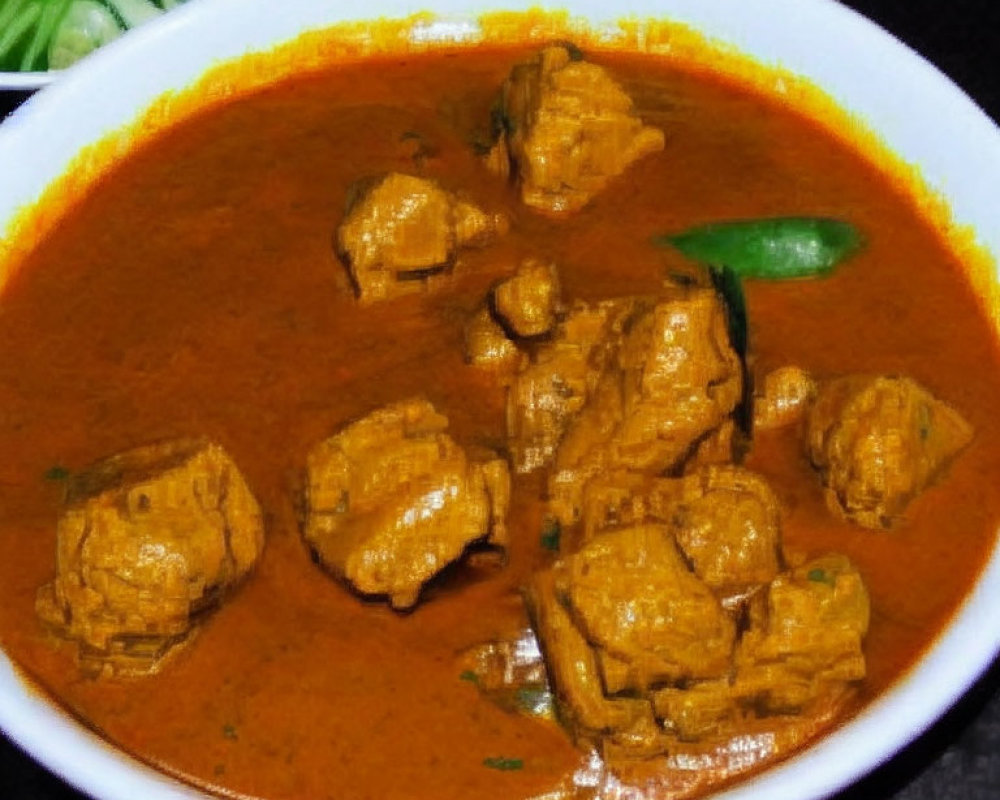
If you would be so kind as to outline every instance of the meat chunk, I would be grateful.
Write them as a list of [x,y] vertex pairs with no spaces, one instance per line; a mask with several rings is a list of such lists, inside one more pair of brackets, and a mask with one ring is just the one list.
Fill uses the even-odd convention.
[[[561,720],[577,739],[598,748],[606,759],[621,760],[684,752],[686,742],[714,749],[755,724],[755,730],[775,730],[797,742],[801,726],[832,718],[866,670],[861,645],[869,623],[868,594],[855,568],[841,555],[828,555],[781,574],[749,596],[742,606],[727,608],[689,566],[666,525],[642,524],[597,534],[578,551],[533,577],[526,599]],[[676,497],[686,478],[670,480],[661,497]],[[781,714],[781,728],[762,720]]]
[[651,694],[656,716],[662,721],[665,729],[675,735],[680,741],[694,742],[721,737],[734,732],[743,716],[738,700],[728,679],[691,682],[683,688],[667,687],[656,690]]
[[460,247],[484,245],[507,230],[507,220],[501,214],[491,214],[445,190],[430,180],[400,173],[391,173],[376,180],[363,182],[355,186],[345,217],[337,232],[338,250],[349,271],[360,300],[367,303],[422,289],[424,279],[451,266]]
[[504,133],[487,162],[502,175],[512,166],[520,183],[523,201],[530,206],[552,212],[571,212],[584,206],[613,178],[623,173],[633,162],[664,147],[663,131],[644,124],[633,112],[632,100],[601,66],[575,59],[565,46],[553,46],[542,50],[533,61],[516,66],[502,88],[501,105]]
[[449,421],[424,399],[413,399],[378,409],[313,448],[307,462],[307,513],[303,535],[323,565],[365,595],[387,595],[392,606],[401,610],[415,605],[423,584],[460,556],[469,544],[479,540],[501,547],[507,543],[505,520],[509,498],[509,478],[505,462],[497,459],[475,464],[445,432]]
[[867,670],[861,644],[869,626],[870,606],[867,591],[858,572],[845,556],[829,555],[809,562],[791,572],[779,576],[768,589],[765,608],[751,617],[750,629],[743,636],[737,655],[736,692],[771,712],[795,712],[845,683],[863,678]]
[[605,301],[593,306],[577,303],[555,330],[552,341],[537,349],[533,358],[524,360],[507,394],[506,425],[514,469],[518,472],[529,472],[548,464],[572,419],[583,407],[598,382],[611,353],[611,343],[616,340],[633,305],[631,299]]
[[514,372],[521,361],[522,355],[516,344],[508,337],[504,329],[494,318],[489,308],[485,306],[479,309],[465,327],[465,353],[467,362],[476,366],[489,368],[501,372]]
[[706,677],[718,679],[728,675],[736,627],[707,588],[689,571],[667,530],[658,526],[641,526],[600,535],[577,553],[535,577],[526,598],[562,720],[577,739],[599,746],[607,758],[646,757],[664,752],[669,744],[654,716],[651,686]]
[[754,398],[754,408],[753,425],[755,429],[768,430],[792,424],[804,418],[816,393],[816,383],[807,372],[797,366],[786,366],[773,370],[765,375]]
[[535,575],[526,595],[529,612],[545,660],[549,681],[555,694],[558,717],[578,743],[599,744],[614,735],[646,734],[646,739],[655,728],[650,701],[645,698],[609,698],[604,693],[595,652],[575,623],[564,603],[553,572],[547,571]]
[[777,576],[781,566],[781,542],[780,511],[777,499],[765,480],[751,471],[734,466],[711,466],[682,478],[682,493],[671,520],[674,533],[682,550],[691,563],[694,571],[706,584],[722,595],[739,594],[770,582]]
[[560,288],[558,274],[553,264],[528,259],[520,265],[515,275],[501,282],[493,291],[493,302],[498,316],[513,334],[520,337],[533,337],[548,333],[555,324],[560,302]]
[[564,526],[579,519],[583,486],[593,475],[621,468],[657,474],[680,468],[704,439],[729,421],[742,393],[742,369],[738,355],[730,346],[725,312],[715,292],[707,289],[695,289],[650,305],[640,305],[630,319],[615,358],[581,413],[570,423],[558,449],[549,488],[552,511]]
[[566,561],[563,586],[572,614],[589,642],[630,665],[631,686],[642,689],[659,682],[719,677],[727,673],[736,628],[708,587],[690,571],[666,526],[646,525],[607,533],[594,539]]
[[54,582],[39,590],[37,613],[60,634],[78,641],[82,666],[89,671],[141,674],[156,670],[167,653],[190,637],[202,612],[218,603],[223,595],[254,568],[264,545],[262,514],[242,475],[221,447],[203,439],[180,439],[138,448],[108,458],[75,476],[68,487],[66,503],[57,527],[57,573]]
[[722,598],[738,596],[771,582],[779,573],[782,563],[780,508],[776,497],[762,476],[737,466],[727,465],[704,467],[680,478],[662,478],[634,472],[618,471],[594,478],[584,488],[582,509],[583,535],[586,542],[610,529],[653,523],[667,526],[696,575]]
[[972,439],[972,428],[957,412],[912,380],[902,377],[856,375],[837,379],[822,386],[808,418],[807,443],[810,459],[820,473],[829,507],[844,517],[868,528],[887,528],[900,518],[909,502],[930,483]]

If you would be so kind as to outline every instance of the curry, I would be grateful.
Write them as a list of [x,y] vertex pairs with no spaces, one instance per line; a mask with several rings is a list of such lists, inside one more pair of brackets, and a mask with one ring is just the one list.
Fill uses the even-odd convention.
[[[719,77],[647,56],[559,46],[542,50],[510,47],[431,52],[340,65],[211,106],[144,143],[72,206],[6,286],[1,313],[0,642],[27,674],[72,713],[123,749],[202,788],[261,797],[587,797],[635,781],[653,797],[697,796],[792,753],[875,698],[911,666],[960,604],[993,544],[999,515],[1000,427],[996,420],[1000,357],[988,318],[947,241],[905,190],[837,136],[779,102]],[[745,280],[746,343],[733,340],[734,305],[707,268],[654,239],[714,221],[801,216],[849,221],[864,243],[828,276],[789,281]],[[525,110],[548,77],[565,69],[585,79],[621,150],[594,155],[585,181],[542,159]],[[199,553],[189,604],[152,605],[166,569],[132,570],[112,588],[87,585],[88,556],[113,573],[140,529],[170,552]],[[787,642],[773,623],[778,608],[820,608],[836,641]],[[886,488],[857,454],[869,444],[903,438],[906,452],[883,453],[899,483]],[[669,337],[692,367],[683,395],[650,365],[670,361],[655,345]],[[776,733],[748,765],[727,761],[726,742],[737,734]],[[651,586],[658,590],[641,632],[615,615]],[[133,609],[118,627],[100,627],[113,596]],[[798,678],[762,653],[793,652]],[[694,433],[670,418],[682,406],[701,422]],[[712,343],[710,357],[690,356],[686,336]],[[702,533],[729,541],[724,559]],[[703,756],[701,769],[682,766],[684,753]]]

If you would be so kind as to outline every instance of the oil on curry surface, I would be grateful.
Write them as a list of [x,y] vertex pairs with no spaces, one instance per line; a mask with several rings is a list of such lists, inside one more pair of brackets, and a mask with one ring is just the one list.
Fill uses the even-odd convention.
[[[997,351],[987,319],[944,238],[904,189],[830,132],[774,100],[675,61],[564,45],[415,53],[335,66],[198,112],[143,145],[67,211],[6,288],[0,326],[2,644],[28,674],[78,717],[130,752],[200,786],[270,798],[599,796],[625,781],[659,797],[689,797],[745,774],[731,744],[751,744],[755,769],[798,748],[884,690],[921,653],[961,600],[992,544],[998,515]],[[830,248],[835,226],[850,226],[851,241],[812,277],[785,280],[751,252]],[[726,256],[686,256],[675,234],[687,231]]]

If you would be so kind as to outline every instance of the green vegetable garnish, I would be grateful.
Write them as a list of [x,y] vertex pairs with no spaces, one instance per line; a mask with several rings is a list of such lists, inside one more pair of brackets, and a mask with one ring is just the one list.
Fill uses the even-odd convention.
[[47,46],[57,26],[64,16],[72,0],[49,0],[43,9],[32,38],[24,52],[20,65],[20,71],[30,71],[46,69],[47,64]]
[[552,519],[547,519],[543,525],[543,529],[540,538],[541,546],[545,549],[551,551],[558,551],[560,547],[561,531],[561,526],[558,520]]
[[184,0],[0,0],[0,70],[40,71],[65,68],[97,48],[116,38],[123,32],[146,22],[179,5]]
[[54,481],[62,481],[67,480],[70,476],[70,471],[65,467],[58,465],[54,465],[45,471],[43,475],[45,480]]
[[12,10],[4,7],[0,16],[12,16],[5,23],[0,21],[0,46],[0,65],[19,63],[18,54],[22,45],[28,41],[32,31],[42,16],[43,6],[41,0],[33,0],[26,2],[15,0]]
[[470,682],[474,684],[478,685],[479,681],[479,677],[474,671],[470,670],[464,670],[459,676],[460,680]]
[[48,68],[53,69],[66,68],[99,47],[104,45],[117,38],[123,33],[113,14],[97,0],[74,0],[57,28],[48,45]]
[[690,258],[715,267],[728,266],[740,277],[776,280],[812,277],[828,274],[836,265],[862,247],[862,238],[854,226],[844,221],[817,217],[778,217],[774,218],[713,223],[689,229],[683,233],[656,237],[654,241],[661,246],[672,245]]
[[228,724],[223,725],[222,731],[224,738],[232,740],[238,739],[238,734],[237,730],[235,726],[227,723]]
[[825,583],[832,586],[834,582],[832,578],[824,569],[818,568],[813,568],[807,574],[807,579],[812,582]]
[[725,265],[720,267],[709,267],[713,285],[723,301],[726,309],[730,342],[740,359],[745,359],[748,351],[748,340],[749,336],[747,311],[745,295],[740,277],[731,267]]
[[126,29],[135,27],[161,14],[163,9],[148,0],[103,0],[103,4],[120,20],[121,26]]
[[504,771],[511,771],[523,769],[523,760],[518,758],[494,757],[488,757],[483,760],[483,765],[489,768]]
[[740,276],[728,266],[708,267],[712,282],[725,307],[730,341],[734,350],[739,357],[741,366],[743,392],[739,403],[734,410],[734,418],[740,430],[748,439],[752,434],[753,408],[753,387],[752,374],[747,367],[747,359],[749,336],[748,318],[745,295]]

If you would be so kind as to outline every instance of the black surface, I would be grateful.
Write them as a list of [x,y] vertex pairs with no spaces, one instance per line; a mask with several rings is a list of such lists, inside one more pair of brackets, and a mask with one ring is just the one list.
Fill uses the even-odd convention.
[[[836,796],[836,800],[995,800],[1000,797],[1000,666],[994,665],[959,704],[920,739],[856,786]],[[961,86],[995,120],[1000,120],[1000,0],[857,0],[844,3],[867,15],[930,60]],[[0,800],[84,800],[82,796],[25,757],[6,740],[0,737]],[[24,99],[23,93],[0,93],[0,117]]]

